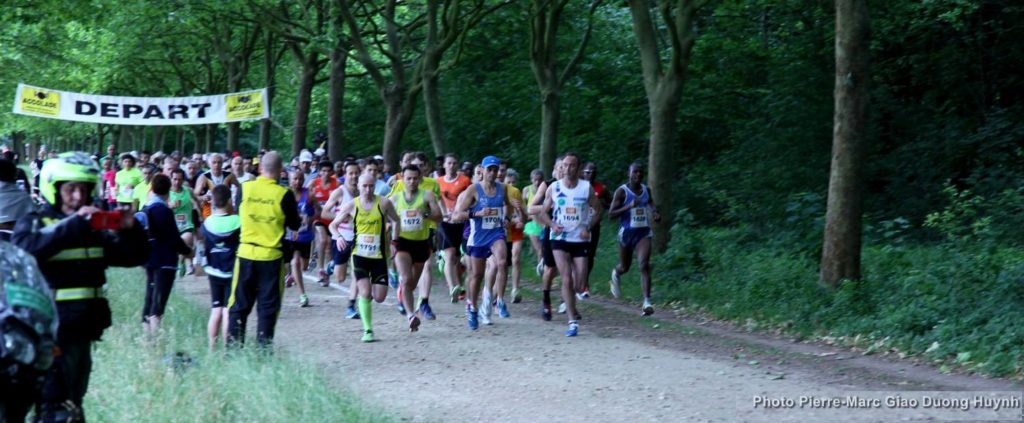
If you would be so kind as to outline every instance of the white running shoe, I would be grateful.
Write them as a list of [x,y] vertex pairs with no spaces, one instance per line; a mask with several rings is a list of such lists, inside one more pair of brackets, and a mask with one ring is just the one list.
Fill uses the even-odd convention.
[[567,309],[566,303],[564,302],[563,302],[559,305],[558,310],[558,314],[565,314]]
[[621,294],[621,286],[620,288],[621,281],[620,276],[613,267],[612,271],[610,283],[610,291],[614,298],[619,298]]
[[489,294],[485,292],[482,299],[481,304],[479,308],[479,315],[480,323],[487,325],[491,325],[492,323],[490,318],[492,313],[493,307],[490,296]]
[[544,268],[544,266],[543,261],[539,261],[535,269],[537,274],[537,276],[542,276]]
[[649,316],[653,314],[654,312],[654,308],[649,299],[645,299],[644,302],[642,309],[643,316]]

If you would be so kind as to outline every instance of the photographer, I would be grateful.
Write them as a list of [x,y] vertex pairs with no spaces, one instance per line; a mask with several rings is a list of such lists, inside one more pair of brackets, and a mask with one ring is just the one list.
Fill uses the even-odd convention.
[[105,270],[110,266],[135,267],[145,263],[149,255],[147,237],[131,215],[117,212],[105,213],[92,205],[97,198],[100,170],[88,154],[78,152],[68,152],[46,161],[40,172],[40,193],[45,202],[41,208],[20,219],[13,230],[12,243],[34,256],[54,295],[61,330],[57,340],[58,352],[53,365],[47,373],[41,400],[35,413],[40,421],[85,421],[81,408],[92,366],[91,343],[100,339],[104,330],[111,325],[111,311],[102,291],[106,282]]

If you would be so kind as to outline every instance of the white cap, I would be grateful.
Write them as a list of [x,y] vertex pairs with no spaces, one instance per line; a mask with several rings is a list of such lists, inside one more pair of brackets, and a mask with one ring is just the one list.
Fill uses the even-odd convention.
[[373,157],[376,161],[377,160],[383,161],[384,159],[385,158],[381,155],[376,155]]
[[307,150],[302,150],[299,156],[299,161],[302,162],[312,162],[313,160],[312,154]]

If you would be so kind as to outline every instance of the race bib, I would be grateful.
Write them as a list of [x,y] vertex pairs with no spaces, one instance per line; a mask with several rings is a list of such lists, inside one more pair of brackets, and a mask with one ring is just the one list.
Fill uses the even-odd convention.
[[187,216],[184,214],[175,214],[175,220],[177,227],[179,231],[185,229]]
[[121,193],[122,197],[132,198],[134,195],[134,189],[131,187],[126,186],[121,188]]
[[414,232],[422,230],[423,224],[423,220],[422,215],[419,210],[405,210],[401,223],[401,230],[404,232]]
[[357,255],[364,257],[372,258],[380,256],[381,252],[379,239],[379,235],[368,234],[358,235],[356,247]]
[[479,213],[482,218],[482,229],[486,230],[491,229],[496,229],[502,227],[500,208],[491,207],[482,209]]
[[570,206],[562,209],[562,214],[560,215],[559,222],[566,231],[571,231],[580,225],[581,221],[580,208]]
[[645,228],[649,227],[648,215],[646,207],[635,207],[630,210],[630,228]]

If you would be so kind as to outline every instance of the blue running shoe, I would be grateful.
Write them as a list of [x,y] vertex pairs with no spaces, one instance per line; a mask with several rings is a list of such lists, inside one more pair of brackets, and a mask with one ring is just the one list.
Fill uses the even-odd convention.
[[329,276],[332,275],[335,267],[335,264],[333,260],[332,260],[327,263],[326,270],[326,272]]
[[472,330],[477,330],[479,326],[477,310],[473,308],[469,305],[467,305],[466,311],[467,321],[468,328]]
[[435,320],[436,317],[428,303],[421,303],[419,310],[419,314],[427,320]]
[[573,337],[577,336],[578,332],[578,323],[575,321],[570,321],[568,326],[568,330],[564,334],[568,337]]
[[503,299],[499,299],[497,302],[498,313],[501,318],[509,318],[510,314],[505,303]]
[[389,270],[388,273],[388,282],[391,288],[396,289],[399,287],[399,281],[397,273],[393,270]]
[[404,316],[408,313],[407,312],[404,306],[400,301],[397,305],[398,313]]
[[360,315],[354,306],[350,306],[347,308],[346,315],[346,319],[360,319]]

